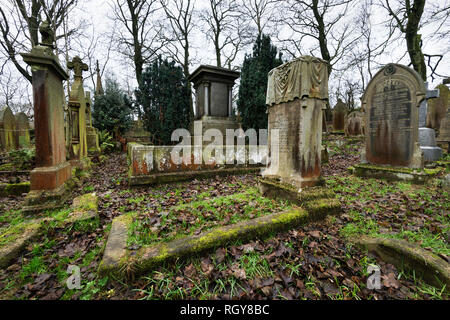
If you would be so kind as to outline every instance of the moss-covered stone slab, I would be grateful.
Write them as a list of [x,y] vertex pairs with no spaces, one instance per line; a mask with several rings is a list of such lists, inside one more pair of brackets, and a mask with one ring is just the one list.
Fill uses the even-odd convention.
[[112,223],[111,228],[103,255],[103,257],[98,270],[99,274],[103,275],[108,274],[120,273],[122,267],[125,263],[128,254],[127,251],[127,246],[128,230],[133,221],[132,215],[123,215],[114,219]]
[[30,182],[23,182],[21,183],[1,184],[0,185],[0,196],[8,196],[10,195],[19,196],[30,191]]
[[161,173],[148,175],[136,176],[129,176],[129,184],[133,186],[134,185],[151,185],[160,184],[183,181],[191,180],[196,179],[204,179],[211,178],[217,176],[236,175],[252,173],[259,173],[264,168],[260,167],[237,167],[235,168],[230,168],[207,170],[196,171],[174,172]]
[[310,222],[322,219],[327,215],[339,213],[341,209],[339,201],[334,198],[327,202],[323,202],[319,199],[310,202],[308,208],[298,208],[253,219],[214,229],[199,235],[189,236],[165,243],[160,243],[150,246],[143,247],[132,255],[125,248],[128,236],[127,227],[133,220],[128,216],[123,216],[114,221],[99,271],[102,275],[109,274],[119,277],[124,276],[124,269],[136,275],[153,269],[163,263],[184,257],[193,255],[219,247],[224,246],[237,240],[248,241],[260,237],[264,237],[276,232],[288,230]]
[[[8,266],[11,261],[17,257],[27,244],[39,235],[44,225],[56,219],[49,217],[36,219],[13,226],[0,235],[0,267]],[[95,193],[83,195],[74,199],[71,212],[65,220],[57,220],[57,226],[61,228],[69,224],[94,218],[98,215],[98,198]]]
[[33,220],[28,223],[12,227],[11,229],[0,235],[0,267],[3,268],[8,266],[12,260],[16,258],[28,243],[39,234],[40,229],[41,225],[41,220]]
[[403,268],[410,271],[414,271],[416,275],[422,277],[425,282],[438,288],[442,288],[443,285],[446,285],[446,291],[450,293],[450,263],[433,253],[404,240],[392,239],[373,238],[365,236],[354,240],[355,243],[368,250],[377,254],[385,262],[393,264],[399,269]]
[[361,177],[379,178],[394,181],[408,181],[415,184],[424,184],[437,175],[442,171],[442,168],[426,169],[428,168],[420,169],[404,168],[400,167],[380,166],[369,164],[360,164],[355,166],[347,168],[351,173]]

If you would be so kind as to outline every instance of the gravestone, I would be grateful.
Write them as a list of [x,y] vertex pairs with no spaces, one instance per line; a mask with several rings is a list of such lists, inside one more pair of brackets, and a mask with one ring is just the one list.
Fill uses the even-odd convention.
[[429,107],[427,122],[427,126],[432,128],[436,130],[437,132],[436,142],[449,150],[450,138],[450,99],[449,88],[445,84],[441,84],[435,88],[439,90],[439,97],[428,101]]
[[39,30],[42,36],[42,43],[33,47],[30,53],[21,54],[25,62],[31,66],[33,91],[36,153],[36,161],[37,167],[30,173],[31,190],[26,199],[27,206],[23,208],[23,212],[36,212],[63,205],[68,194],[64,184],[71,176],[71,165],[66,160],[66,152],[64,134],[64,112],[63,108],[65,99],[62,81],[67,80],[69,76],[61,66],[57,57],[53,52],[55,39],[55,35],[49,23],[45,21],[41,26]]
[[92,126],[92,119],[91,106],[92,104],[90,96],[90,92],[86,92],[85,94],[86,108],[86,139],[87,145],[88,155],[93,156],[99,155],[101,152],[101,150],[99,146],[99,139],[97,130]]
[[207,130],[212,128],[220,130],[223,136],[226,137],[226,129],[231,129],[235,130],[239,128],[239,125],[235,119],[232,107],[233,100],[232,91],[235,81],[240,75],[240,73],[232,70],[206,65],[202,65],[190,75],[189,79],[194,85],[196,97],[195,112],[195,117],[193,122],[190,127],[191,135],[195,135],[194,128],[201,125],[203,134]]
[[[436,98],[440,95],[438,90],[430,90],[426,89],[426,98],[421,103],[419,110],[419,143],[424,156],[424,161],[429,162],[435,161],[439,159],[442,155],[442,148],[437,147],[435,137],[435,130],[431,128],[426,127],[426,125],[428,110],[427,112],[428,107],[427,100],[429,99]],[[428,88],[428,84],[426,82],[424,87]]]
[[86,99],[83,84],[82,71],[88,71],[88,66],[82,62],[80,58],[77,55],[73,60],[67,63],[67,67],[72,70],[74,70],[74,81],[70,89],[68,107],[69,105],[69,124],[70,140],[69,155],[71,164],[81,169],[89,168],[90,164],[87,154],[87,140],[86,129],[87,125],[86,108]]
[[345,127],[345,123],[348,110],[348,108],[346,104],[340,99],[339,98],[337,103],[333,109],[332,116],[333,114],[333,130],[336,131],[343,131]]
[[151,142],[150,134],[149,132],[145,130],[144,126],[141,120],[136,120],[133,124],[131,128],[124,134],[124,136],[127,142],[149,143]]
[[364,130],[363,121],[363,113],[359,111],[352,111],[352,112],[348,114],[346,118],[345,127],[344,131],[347,136],[356,136],[363,135]]
[[327,64],[324,60],[309,56],[303,56],[275,68],[269,72],[266,102],[268,106],[269,152],[270,159],[267,167],[262,174],[264,178],[276,179],[299,188],[317,185],[321,183],[321,158],[323,113],[328,102],[328,73]]
[[17,135],[16,140],[20,148],[25,148],[30,146],[30,131],[29,120],[25,113],[21,112],[22,113],[19,113],[15,116],[16,120]]
[[16,129],[16,121],[13,113],[9,107],[7,107],[0,111],[0,135],[1,145],[4,150],[9,151],[13,150],[17,148]]
[[362,98],[362,108],[365,118],[365,151],[362,156],[362,162],[379,165],[419,168],[423,168],[423,158],[418,139],[419,105],[426,97],[426,88],[420,76],[414,70],[399,64],[389,64],[384,67],[372,78],[365,91]]

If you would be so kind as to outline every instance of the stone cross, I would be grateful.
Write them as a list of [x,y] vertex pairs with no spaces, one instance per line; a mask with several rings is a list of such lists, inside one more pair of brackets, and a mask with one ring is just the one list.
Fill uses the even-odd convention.
[[88,65],[82,62],[82,61],[79,56],[75,56],[72,61],[67,63],[67,67],[71,70],[74,70],[74,77],[77,78],[82,78],[82,72],[84,71],[88,71]]
[[437,98],[439,97],[439,90],[428,90],[428,82],[424,82],[427,89],[426,91],[426,95],[425,99],[421,102],[419,110],[419,127],[424,127],[426,126],[427,108],[427,101],[428,99]]

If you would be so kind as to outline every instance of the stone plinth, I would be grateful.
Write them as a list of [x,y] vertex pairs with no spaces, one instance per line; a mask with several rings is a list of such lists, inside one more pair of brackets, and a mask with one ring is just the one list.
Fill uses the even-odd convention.
[[[234,116],[232,105],[232,90],[236,79],[240,76],[239,72],[234,71],[227,69],[205,65],[201,65],[197,70],[193,72],[189,79],[194,85],[196,94],[195,117],[195,121],[202,121],[202,125],[205,130],[212,128],[220,130],[225,137],[225,129],[237,129],[239,126]],[[191,134],[193,135],[194,124],[191,122]]]
[[421,127],[419,130],[419,141],[424,157],[424,161],[430,162],[438,160],[442,155],[442,148],[437,147],[436,143],[435,134],[435,130],[430,128],[425,127]]
[[426,88],[420,76],[414,70],[398,64],[389,64],[380,70],[372,79],[366,89],[362,98],[362,107],[365,119],[365,148],[362,158],[362,162],[377,165],[417,168],[423,167],[423,156],[419,144],[418,135],[419,107],[426,95]]
[[306,55],[284,64],[272,70],[269,74],[266,102],[268,106],[269,152],[269,163],[266,170],[262,173],[263,177],[281,181],[293,185],[299,189],[306,187],[321,184],[321,152],[323,111],[328,101],[328,74],[326,61]]
[[[36,159],[37,167],[30,173],[31,185],[31,190],[26,200],[32,207],[46,201],[46,194],[59,195],[63,194],[64,183],[71,177],[71,166],[66,160],[66,151],[64,137],[64,93],[62,81],[68,79],[68,75],[60,65],[59,61],[52,51],[53,45],[53,32],[48,23],[43,23],[40,29],[45,45],[38,45],[33,48],[30,53],[22,54],[23,60],[32,68],[32,81],[33,89],[36,153]],[[56,203],[63,200],[63,196],[57,198]]]

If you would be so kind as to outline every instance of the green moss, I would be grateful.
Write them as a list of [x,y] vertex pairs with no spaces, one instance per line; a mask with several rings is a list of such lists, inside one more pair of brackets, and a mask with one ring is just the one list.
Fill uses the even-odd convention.
[[21,182],[23,183],[5,184],[0,185],[0,196],[16,195],[17,196],[21,195],[24,193],[28,193],[30,190],[30,182]]

